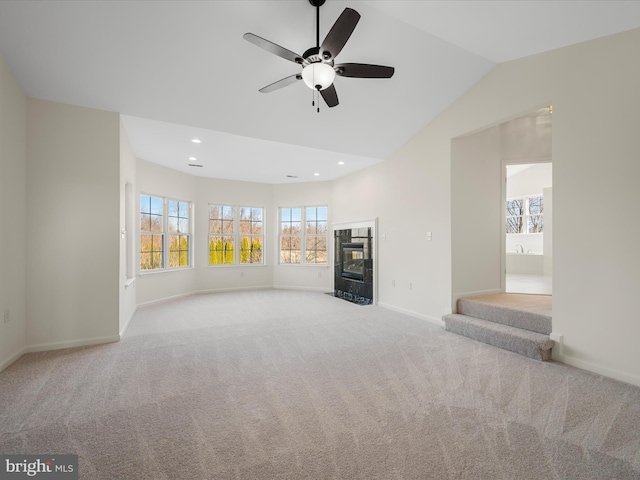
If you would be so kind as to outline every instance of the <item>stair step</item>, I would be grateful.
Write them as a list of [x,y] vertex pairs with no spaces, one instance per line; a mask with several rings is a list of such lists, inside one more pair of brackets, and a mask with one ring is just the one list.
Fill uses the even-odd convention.
[[450,314],[444,316],[445,330],[500,348],[505,349],[538,360],[547,361],[551,359],[551,352],[554,342],[546,335],[519,328],[461,314]]
[[457,302],[457,313],[530,331],[545,335],[549,335],[552,331],[551,305],[550,298],[545,299],[541,296],[513,294],[499,294],[476,297],[460,298]]

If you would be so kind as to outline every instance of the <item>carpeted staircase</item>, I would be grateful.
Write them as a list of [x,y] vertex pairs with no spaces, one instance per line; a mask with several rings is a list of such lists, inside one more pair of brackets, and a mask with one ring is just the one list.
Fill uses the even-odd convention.
[[457,301],[457,313],[443,316],[446,330],[461,335],[538,360],[546,361],[551,359],[551,352],[554,342],[549,337],[552,329],[551,306],[551,296],[515,294],[496,294],[462,298]]

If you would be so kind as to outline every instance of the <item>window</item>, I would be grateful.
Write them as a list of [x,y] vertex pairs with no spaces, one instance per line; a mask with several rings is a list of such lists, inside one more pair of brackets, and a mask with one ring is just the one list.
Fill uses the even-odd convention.
[[506,233],[522,233],[522,229],[524,212],[524,199],[515,199],[511,200],[507,200],[506,205],[507,210],[506,211]]
[[307,207],[305,210],[305,222],[306,226],[305,233],[305,239],[306,263],[315,264],[327,264],[327,207]]
[[301,223],[302,219],[301,214],[302,208],[280,208],[280,215],[281,224],[280,233],[280,263],[287,264],[297,264],[301,263],[302,234],[301,227]]
[[506,203],[506,234],[533,233],[543,233],[543,218],[544,200],[542,196],[528,196],[523,198],[509,199]]
[[140,194],[140,271],[158,270],[170,268],[186,267],[190,265],[190,232],[191,228],[190,221],[190,203],[156,196]]
[[327,264],[327,249],[328,211],[327,207],[280,207],[280,264]]
[[140,270],[151,270],[164,268],[164,227],[163,202],[162,198],[145,195],[141,195],[140,200]]
[[175,200],[168,200],[168,220],[169,242],[169,268],[189,266],[189,233],[190,229],[189,220],[189,203]]
[[537,196],[528,198],[527,207],[528,217],[527,219],[528,233],[543,233],[543,212],[544,202],[542,196]]
[[[242,207],[227,205],[217,205],[209,204],[209,265],[260,264],[264,263],[263,254],[264,235],[263,220],[263,209],[259,207]],[[236,250],[238,250],[237,259]]]
[[262,252],[263,248],[263,220],[261,208],[255,208],[241,207],[240,210],[240,264],[255,263],[263,263],[263,256]]

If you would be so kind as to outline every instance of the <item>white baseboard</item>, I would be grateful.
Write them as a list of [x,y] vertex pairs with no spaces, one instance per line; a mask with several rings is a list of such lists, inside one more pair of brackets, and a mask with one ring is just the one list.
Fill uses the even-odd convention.
[[23,355],[26,353],[26,347],[23,347],[15,353],[5,360],[0,363],[0,372],[7,368],[9,366],[16,361]]
[[313,291],[317,292],[326,293],[332,291],[332,289],[330,286],[325,288],[321,287],[305,287],[285,285],[275,285],[271,288],[275,289],[284,290],[308,291]]
[[392,305],[380,302],[378,302],[378,306],[390,310],[408,315],[419,319],[428,321],[428,322],[444,328],[444,323],[442,320],[413,311]]
[[129,325],[137,310],[137,305],[136,305],[133,310],[133,311],[123,327],[120,331],[119,334],[120,340],[123,338]]
[[0,363],[0,372],[5,369],[25,354],[37,352],[70,348],[82,346],[96,345],[108,343],[112,343],[120,341],[121,338],[119,334],[118,336],[95,338],[77,340],[65,342],[59,342],[25,346],[7,359]]
[[266,286],[258,286],[236,287],[213,289],[201,290],[193,291],[149,301],[137,304],[137,307],[147,306],[166,302],[195,295],[199,295],[215,293],[222,293],[238,291],[246,291],[257,290],[272,289],[276,287],[270,285]]
[[640,376],[632,374],[615,369],[603,366],[562,354],[553,354],[553,359],[559,362],[578,368],[633,385],[640,387]]
[[94,338],[76,340],[63,342],[45,343],[46,344],[29,345],[24,349],[24,353],[29,353],[70,348],[84,346],[95,345],[108,343],[112,343],[120,341],[120,335],[115,336]]
[[168,297],[164,297],[159,299],[147,301],[148,302],[139,303],[136,305],[136,309],[140,307],[148,306],[167,302],[178,299],[188,297],[197,294],[201,292],[187,292],[182,294],[175,295]]

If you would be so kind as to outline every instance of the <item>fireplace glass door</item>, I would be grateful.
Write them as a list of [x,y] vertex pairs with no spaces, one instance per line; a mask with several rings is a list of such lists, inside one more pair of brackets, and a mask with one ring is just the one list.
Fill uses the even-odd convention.
[[352,244],[354,243],[346,244],[342,244],[342,275],[343,277],[361,281],[364,280],[364,248],[363,244]]

